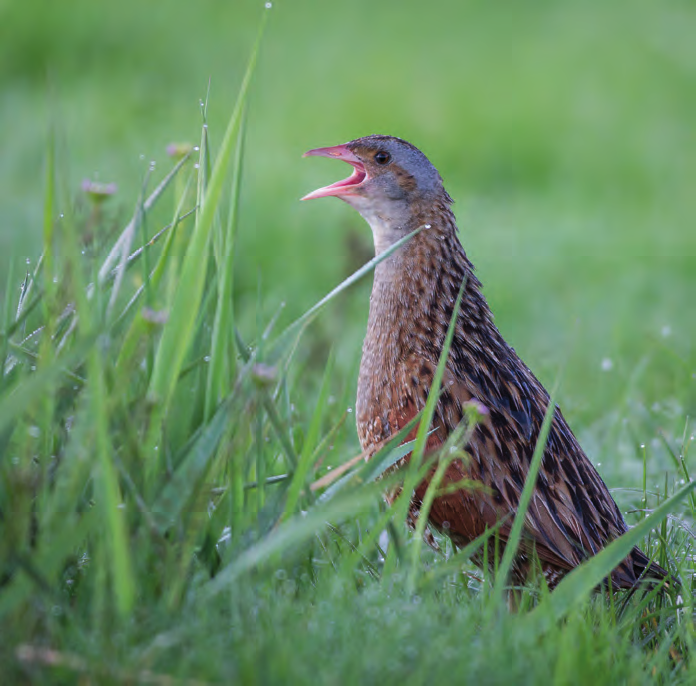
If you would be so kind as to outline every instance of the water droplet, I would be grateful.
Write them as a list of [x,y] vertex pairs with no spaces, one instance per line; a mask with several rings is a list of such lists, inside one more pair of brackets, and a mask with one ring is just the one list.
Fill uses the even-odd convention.
[[56,276],[57,277],[53,277],[53,283],[58,283],[58,277]]
[[149,164],[149,166],[150,170],[154,170],[156,166],[156,162],[155,160],[151,160]]
[[125,507],[125,503],[120,503],[115,507],[120,510],[124,510],[126,506]]
[[145,159],[145,155],[144,154],[140,154],[139,157],[140,160],[144,160]]
[[610,371],[613,367],[613,361],[609,358],[604,358],[601,363],[601,367],[602,371]]
[[599,462],[597,463],[597,467],[601,467],[601,464],[603,463]]
[[204,362],[210,362],[211,358],[211,357],[207,355],[203,358],[204,360]]
[[200,147],[198,146],[194,146],[193,150],[197,152],[200,151]]
[[60,213],[59,216],[59,218],[62,218],[60,219],[64,218],[64,213]]
[[348,407],[346,411],[350,414],[353,411],[352,408]]
[[30,258],[26,258],[26,264],[29,265],[31,264],[31,262]]
[[425,224],[424,227],[425,229],[429,229],[431,228],[431,224]]
[[87,254],[86,253],[86,252],[83,248],[81,251],[82,256],[83,255]]
[[643,442],[641,445],[640,443],[640,447],[643,451],[644,450],[646,446],[645,445]]
[[207,123],[204,123],[202,128],[207,131],[208,127]]
[[270,2],[266,2],[264,6],[267,9],[271,9],[272,7],[272,3]]
[[12,463],[16,465],[19,464],[19,460],[20,461],[18,456],[13,456],[12,459]]
[[667,325],[664,325],[661,329],[661,333],[662,337],[666,337],[665,338],[670,336],[672,332],[671,326]]
[[29,426],[28,431],[29,435],[34,438],[39,438],[41,434],[41,429],[37,426]]
[[199,169],[200,167],[201,166],[197,163],[195,164],[194,165],[194,169]]

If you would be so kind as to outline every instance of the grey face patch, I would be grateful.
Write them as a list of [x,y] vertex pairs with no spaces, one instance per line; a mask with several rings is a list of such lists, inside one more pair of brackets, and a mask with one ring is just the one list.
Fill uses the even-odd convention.
[[357,139],[345,145],[363,163],[368,178],[350,195],[342,198],[360,213],[372,228],[376,253],[379,254],[416,227],[414,223],[424,210],[434,206],[436,200],[449,197],[444,190],[440,175],[424,154],[408,142],[398,138],[387,136],[375,135]]
[[[355,140],[348,144],[349,148],[363,160],[374,178],[383,174],[395,173],[396,168],[406,175],[413,179],[403,186],[407,191],[421,197],[439,193],[443,190],[442,180],[437,170],[423,153],[414,146],[406,141],[395,137],[376,135],[372,135]],[[387,152],[391,157],[391,161],[388,165],[382,166],[374,162],[374,154],[381,150]]]

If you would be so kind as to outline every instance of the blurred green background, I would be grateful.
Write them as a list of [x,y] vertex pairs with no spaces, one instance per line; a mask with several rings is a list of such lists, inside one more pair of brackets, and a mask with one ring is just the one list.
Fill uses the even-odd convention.
[[[128,220],[151,159],[162,175],[171,163],[164,150],[171,141],[199,141],[201,105],[210,85],[209,123],[213,146],[220,142],[263,11],[271,12],[249,108],[237,276],[238,312],[249,337],[284,302],[284,321],[298,315],[371,256],[371,235],[359,216],[336,199],[298,203],[304,193],[343,177],[347,170],[329,161],[300,159],[306,149],[340,143],[372,132],[399,135],[419,146],[438,168],[455,203],[463,243],[478,270],[502,332],[545,383],[551,384],[563,368],[560,396],[563,408],[596,461],[611,460],[600,470],[611,477],[631,464],[616,457],[664,431],[670,440],[680,438],[686,415],[696,413],[696,153],[696,4],[689,0],[633,1],[423,2],[419,0],[323,2],[279,0],[268,11],[256,0],[176,0],[153,2],[83,0],[0,2],[0,289],[11,258],[21,268],[40,253],[44,157],[49,122],[58,130],[60,179],[68,197],[78,199],[83,178],[118,183],[119,193],[110,203],[115,223]],[[370,285],[367,281],[340,298],[306,337],[299,374],[322,366],[331,345],[339,352],[335,393],[352,402]],[[668,459],[654,443],[656,469]]]

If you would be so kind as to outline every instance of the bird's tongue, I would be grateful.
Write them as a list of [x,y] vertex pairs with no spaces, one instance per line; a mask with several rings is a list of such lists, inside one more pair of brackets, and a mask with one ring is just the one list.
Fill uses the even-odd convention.
[[344,196],[351,195],[353,190],[358,186],[367,178],[367,174],[363,164],[348,148],[345,144],[336,146],[314,149],[305,153],[304,156],[322,156],[331,158],[340,159],[352,165],[354,169],[350,177],[316,190],[303,197],[302,200],[312,199],[331,196]]

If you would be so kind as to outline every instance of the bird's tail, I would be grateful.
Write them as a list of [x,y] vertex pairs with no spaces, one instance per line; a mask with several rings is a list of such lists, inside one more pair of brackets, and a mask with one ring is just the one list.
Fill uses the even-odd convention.
[[635,547],[629,557],[625,562],[629,567],[631,565],[634,579],[631,585],[635,587],[637,585],[644,582],[652,585],[662,585],[664,589],[680,588],[679,580],[672,574],[657,563],[650,560],[639,548]]

